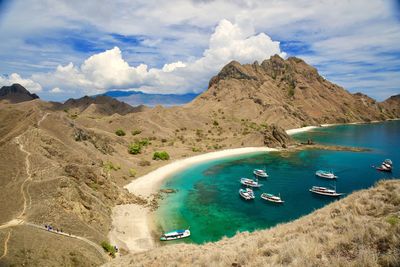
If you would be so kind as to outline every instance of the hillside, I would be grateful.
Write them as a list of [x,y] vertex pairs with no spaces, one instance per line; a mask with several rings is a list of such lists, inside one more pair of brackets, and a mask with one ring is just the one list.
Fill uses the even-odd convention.
[[[399,117],[396,98],[381,104],[361,94],[354,95],[320,77],[316,70],[299,59],[291,58],[284,60],[276,56],[260,64],[244,65],[233,62],[224,67],[218,75],[211,79],[209,89],[190,103],[179,107],[134,107],[107,96],[87,97],[69,100],[64,103],[54,103],[41,101],[22,87],[15,85],[1,89],[4,101],[0,101],[0,118],[2,122],[0,129],[0,252],[7,252],[0,256],[0,265],[25,265],[28,259],[31,266],[52,266],[56,265],[79,266],[98,265],[109,259],[97,251],[100,243],[106,239],[111,226],[111,209],[116,205],[126,203],[153,204],[152,199],[142,199],[127,192],[123,187],[133,179],[172,161],[201,153],[224,149],[251,146],[285,147],[296,144],[283,130],[309,124],[361,121]],[[62,236],[40,229],[46,223],[81,238]],[[169,152],[170,160],[164,161],[152,160],[155,151]],[[136,154],[129,154],[128,147],[140,144],[141,150]]]
[[182,244],[165,246],[143,253],[125,256],[114,260],[104,266],[398,266],[400,262],[400,181],[396,180],[379,182],[375,187],[357,192],[295,221],[277,226],[267,230],[263,230],[250,233],[240,233],[231,238],[226,238],[214,243],[208,243],[204,245]]
[[362,94],[351,94],[343,88],[330,82],[319,75],[317,70],[299,58],[291,57],[285,60],[276,55],[260,63],[242,65],[235,61],[228,64],[214,77],[210,81],[208,90],[198,97],[188,105],[200,110],[219,109],[236,117],[242,117],[257,122],[263,122],[269,124],[274,123],[286,129],[300,127],[304,125],[315,125],[327,123],[342,123],[360,121],[382,120],[400,116],[398,112],[387,112],[384,105]]

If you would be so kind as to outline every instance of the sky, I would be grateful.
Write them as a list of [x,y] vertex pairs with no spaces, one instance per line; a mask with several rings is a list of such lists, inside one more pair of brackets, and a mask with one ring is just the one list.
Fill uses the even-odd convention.
[[327,79],[353,92],[362,92],[378,100],[382,100],[400,92],[400,1],[380,0],[342,0],[338,1],[324,0],[313,1],[297,0],[266,0],[262,1],[242,0],[222,1],[218,0],[166,1],[140,0],[134,1],[22,0],[8,1],[0,0],[0,86],[19,83],[46,100],[62,101],[71,97],[75,98],[102,93],[109,90],[137,90],[149,93],[198,93],[207,89],[208,81],[225,65],[234,59],[242,63],[261,62],[275,54],[285,58],[292,56],[300,57],[313,66]]

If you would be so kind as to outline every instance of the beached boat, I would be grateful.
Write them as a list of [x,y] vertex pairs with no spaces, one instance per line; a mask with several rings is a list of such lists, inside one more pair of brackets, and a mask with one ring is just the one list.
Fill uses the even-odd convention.
[[338,193],[336,192],[336,188],[332,189],[327,188],[325,187],[313,186],[309,191],[314,193],[316,194],[323,195],[327,196],[336,197],[343,195],[343,193]]
[[393,168],[393,163],[390,159],[386,159],[381,165],[381,166],[376,168],[377,170],[387,172],[391,172]]
[[255,198],[253,190],[249,188],[245,188],[247,189],[240,189],[239,192],[240,196],[246,200],[251,200]]
[[322,178],[330,179],[334,179],[338,178],[337,175],[336,177],[332,171],[331,172],[322,170],[317,170],[319,171],[316,171],[315,175]]
[[253,172],[254,175],[258,177],[267,178],[268,176],[268,175],[265,170],[259,169],[255,169]]
[[255,180],[247,178],[241,178],[240,181],[241,184],[246,186],[255,187],[257,188],[262,186],[263,185],[259,183],[258,180]]
[[261,198],[268,201],[276,203],[284,203],[284,201],[279,197],[281,196],[277,196],[267,193],[263,193],[262,195],[261,193]]
[[163,234],[160,238],[161,241],[167,241],[180,239],[185,238],[190,236],[191,234],[189,229],[185,229],[187,230],[176,230],[168,232]]

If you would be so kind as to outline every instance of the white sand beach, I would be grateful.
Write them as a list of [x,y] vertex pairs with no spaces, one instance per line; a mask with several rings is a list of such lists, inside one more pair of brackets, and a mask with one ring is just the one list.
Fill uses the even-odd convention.
[[[155,247],[155,243],[151,234],[151,213],[149,209],[139,205],[130,204],[126,205],[120,205],[113,208],[112,215],[112,226],[109,237],[111,243],[132,253],[136,253],[145,251]],[[169,176],[194,164],[225,157],[262,152],[278,151],[278,149],[263,147],[247,147],[245,148],[228,149],[220,151],[207,153],[183,159],[177,160],[136,179],[126,186],[125,186],[130,192],[143,197],[148,197],[157,192],[159,187],[164,179],[168,178]]]
[[319,128],[319,126],[307,126],[305,127],[297,128],[286,130],[286,133],[289,135],[291,135],[299,133],[304,132],[317,128]]
[[191,165],[198,163],[225,157],[261,152],[277,151],[277,149],[264,147],[244,147],[246,148],[241,148],[222,150],[223,151],[212,152],[195,156],[175,161],[169,164],[159,168],[149,173],[134,180],[129,184],[125,186],[131,193],[145,197],[149,197],[152,193],[156,193],[161,183],[164,179],[177,172]]

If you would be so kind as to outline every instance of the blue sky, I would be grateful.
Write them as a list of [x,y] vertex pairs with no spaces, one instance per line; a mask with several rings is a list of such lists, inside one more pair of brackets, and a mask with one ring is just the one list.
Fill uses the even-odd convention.
[[0,8],[0,85],[19,82],[43,98],[49,100],[58,100],[103,92],[114,89],[129,90],[134,89],[146,92],[171,93],[201,92],[207,88],[208,80],[232,59],[243,63],[260,62],[274,54],[279,54],[284,57],[296,56],[315,66],[323,76],[353,92],[360,91],[380,100],[400,92],[400,16],[399,1],[370,0],[336,1],[257,1],[245,0],[223,1],[64,1],[17,0],[13,1],[1,1]]

